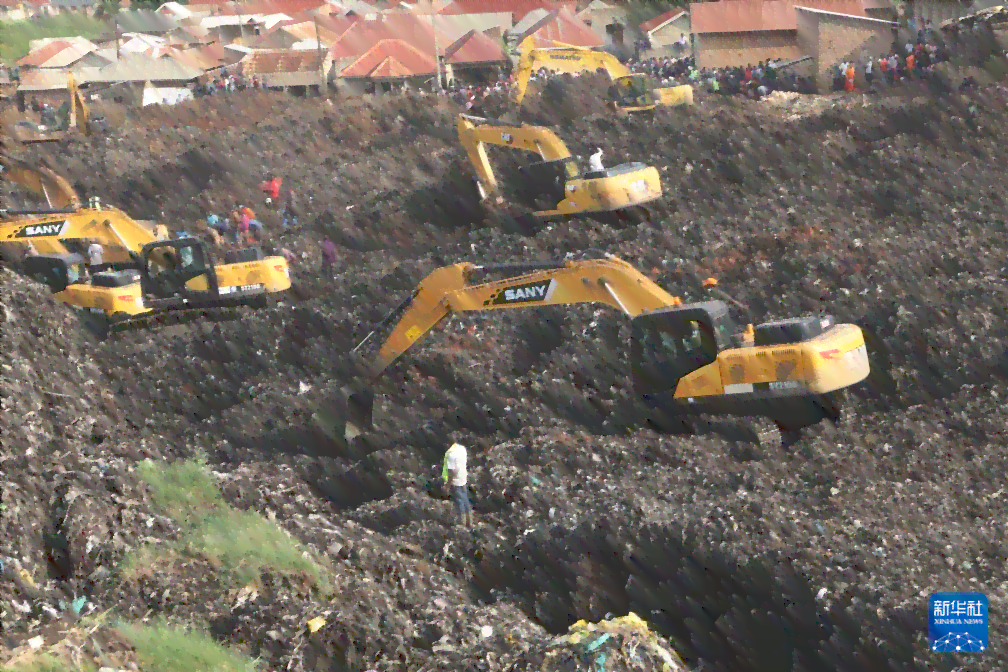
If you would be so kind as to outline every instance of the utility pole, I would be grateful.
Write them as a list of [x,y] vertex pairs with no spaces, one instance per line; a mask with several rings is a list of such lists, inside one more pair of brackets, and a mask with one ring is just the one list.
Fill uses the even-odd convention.
[[323,90],[327,90],[327,80],[325,66],[325,61],[323,54],[318,25],[317,15],[313,16],[318,56],[319,60],[320,75],[319,96],[323,95]]
[[116,42],[116,58],[117,62],[119,61],[120,51],[120,37],[117,18],[113,17],[114,26]]
[[435,69],[436,71],[437,91],[442,91],[443,90],[441,78],[441,72],[438,49],[438,43],[435,20],[436,13],[434,4],[434,0],[431,0],[430,4],[431,10],[431,21],[433,37]]

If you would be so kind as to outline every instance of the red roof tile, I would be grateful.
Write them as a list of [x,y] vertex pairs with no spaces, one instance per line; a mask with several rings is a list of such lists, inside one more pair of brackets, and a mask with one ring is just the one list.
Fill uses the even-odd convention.
[[721,0],[717,2],[690,3],[691,31],[697,34],[797,30],[797,17],[794,9],[795,5],[826,11],[859,16],[865,16],[861,0],[800,0],[796,2],[788,0]]
[[551,12],[545,17],[535,23],[519,37],[519,42],[531,38],[532,46],[540,48],[567,45],[586,47],[596,47],[604,45],[604,39],[600,37],[589,27],[565,8]]
[[35,50],[16,62],[17,65],[22,67],[27,66],[41,67],[59,53],[71,46],[69,42],[61,40],[57,40],[47,44],[39,49]]
[[258,2],[240,3],[229,3],[220,6],[217,15],[224,16],[230,16],[242,14],[285,14],[289,16],[298,13],[311,11],[326,6],[325,0],[266,0]]
[[342,70],[341,76],[349,78],[398,78],[434,74],[437,67],[432,56],[399,39],[390,39],[380,41],[358,59]]
[[639,27],[641,31],[646,32],[658,27],[664,23],[673,20],[686,13],[679,7],[671,10],[649,20],[641,23]]
[[506,56],[504,55],[501,42],[475,30],[470,30],[444,50],[444,56],[448,63],[457,65],[479,63],[497,62],[506,60]]

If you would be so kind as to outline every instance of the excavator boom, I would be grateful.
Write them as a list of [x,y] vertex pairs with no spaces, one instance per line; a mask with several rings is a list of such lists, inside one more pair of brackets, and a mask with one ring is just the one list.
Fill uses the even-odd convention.
[[80,199],[73,188],[67,180],[46,166],[35,166],[6,154],[0,154],[0,174],[7,180],[22,185],[38,198],[45,200],[51,209],[78,209],[81,205]]
[[[629,264],[614,257],[578,262],[511,264],[484,266],[462,263],[440,268],[430,274],[420,283],[390,335],[379,350],[371,374],[376,377],[398,358],[423,335],[432,329],[450,313],[522,308],[537,306],[596,302],[609,305],[632,317],[646,311],[679,304],[681,299],[672,296]],[[507,279],[475,284],[467,282],[473,275],[516,271],[525,273]]]
[[543,68],[562,73],[579,73],[589,71],[605,70],[613,80],[629,74],[629,70],[616,57],[609,53],[588,48],[576,47],[531,48],[521,55],[515,74],[515,102],[520,105],[525,95],[530,77],[536,70]]

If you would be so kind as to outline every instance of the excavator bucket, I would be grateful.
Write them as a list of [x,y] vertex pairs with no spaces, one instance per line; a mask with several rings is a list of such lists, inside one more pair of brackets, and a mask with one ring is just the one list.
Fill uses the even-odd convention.
[[373,428],[373,416],[374,394],[373,389],[350,386],[344,386],[340,392],[340,408],[341,414],[344,419],[343,436],[349,442]]

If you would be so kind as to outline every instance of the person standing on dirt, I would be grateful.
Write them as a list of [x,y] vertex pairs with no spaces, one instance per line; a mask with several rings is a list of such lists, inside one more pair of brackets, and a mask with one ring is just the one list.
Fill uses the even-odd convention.
[[321,269],[322,271],[331,272],[331,269],[335,266],[338,256],[336,245],[330,240],[326,240],[322,246],[322,262]]
[[296,196],[293,190],[289,189],[286,193],[284,204],[282,223],[282,227],[285,231],[289,226],[297,226],[299,213]]
[[445,455],[442,473],[442,479],[459,514],[461,524],[468,529],[472,523],[471,506],[468,496],[466,463],[467,459],[467,452],[465,446],[454,442]]
[[870,57],[865,64],[865,78],[868,88],[871,88],[873,81],[874,77],[873,70],[873,61]]

